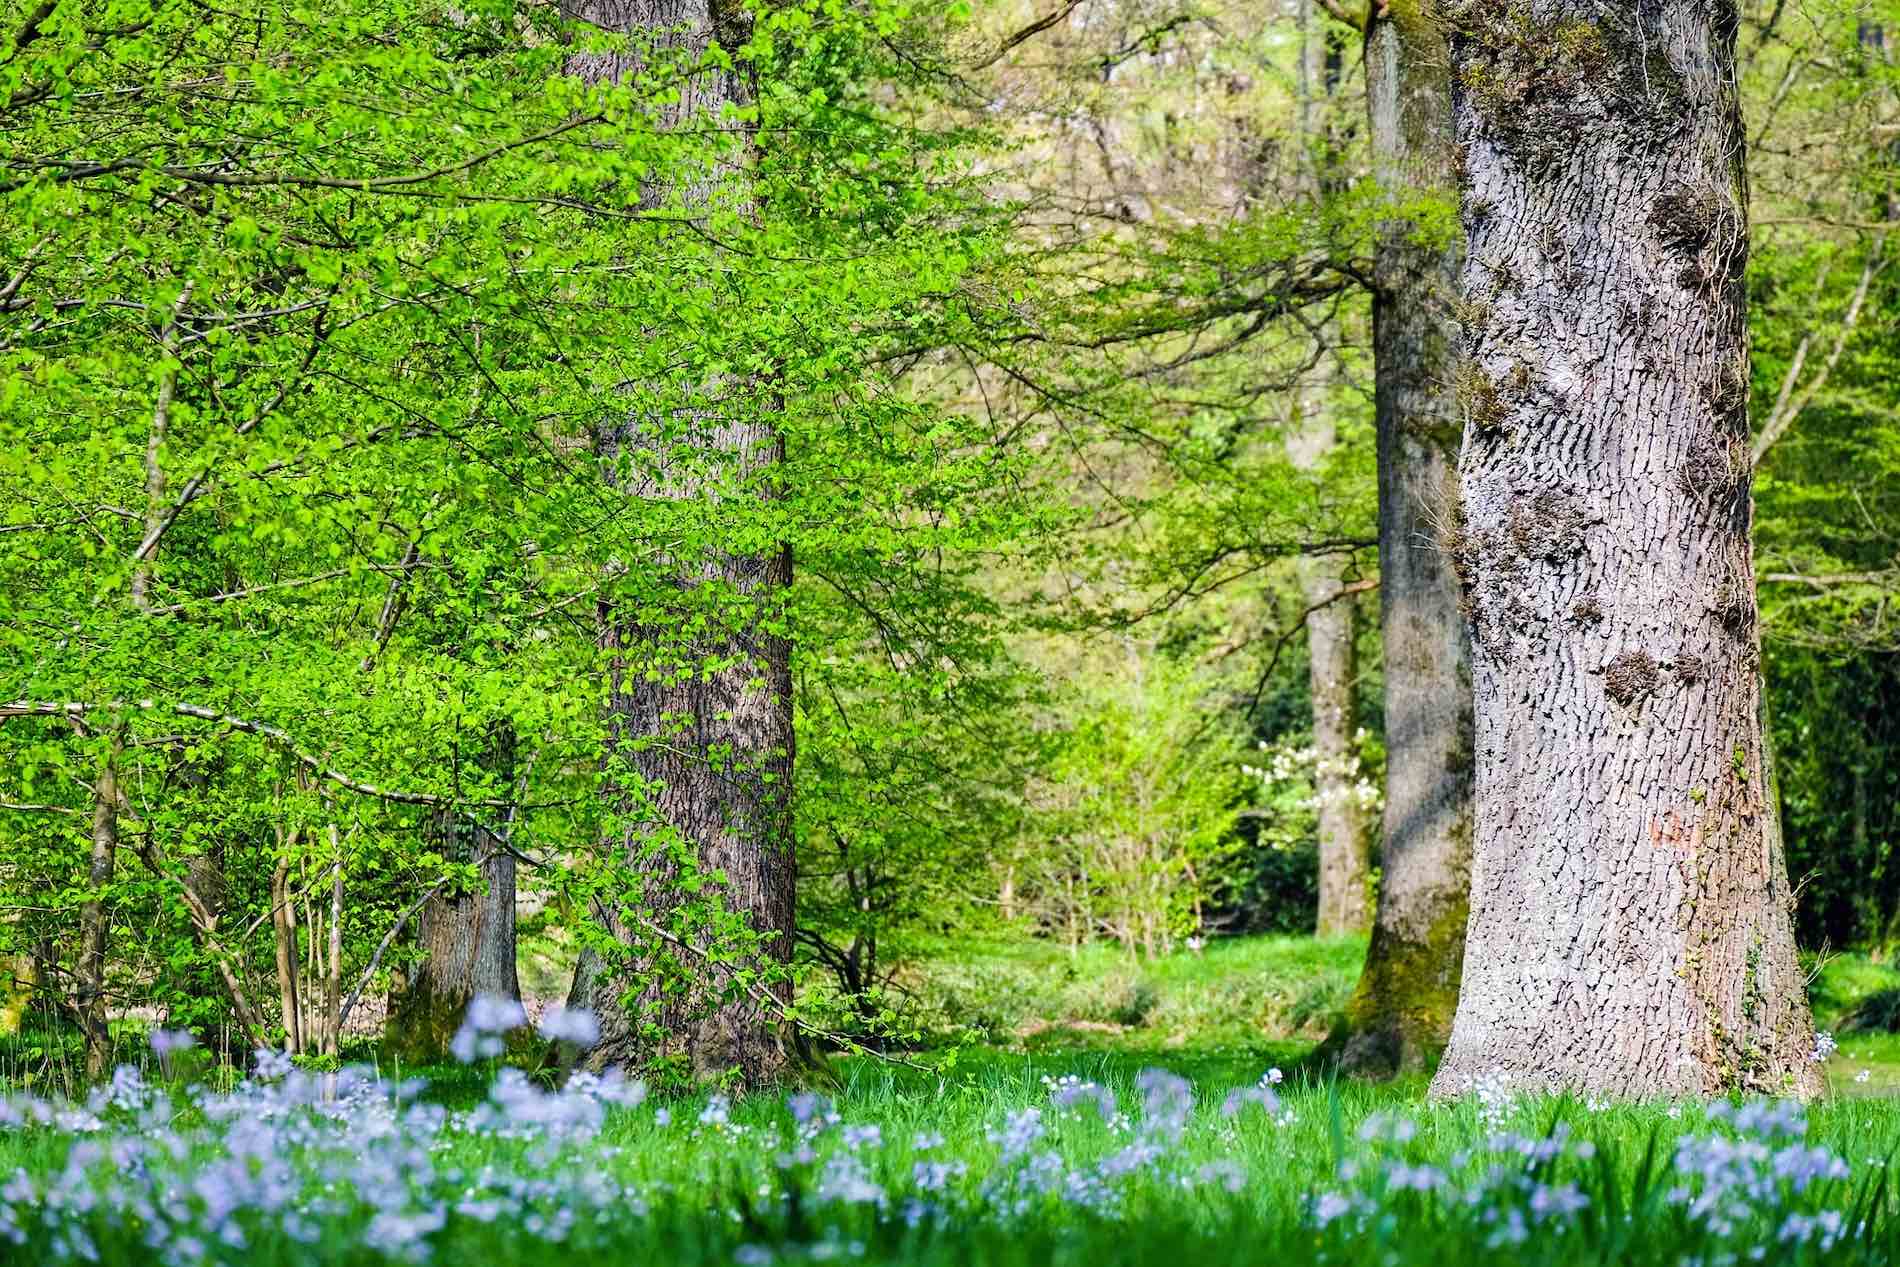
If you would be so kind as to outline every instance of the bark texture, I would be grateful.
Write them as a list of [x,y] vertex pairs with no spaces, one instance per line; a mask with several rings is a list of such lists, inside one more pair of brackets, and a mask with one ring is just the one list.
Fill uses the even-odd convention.
[[[790,963],[795,876],[790,795],[793,751],[790,643],[772,629],[792,574],[789,550],[761,553],[718,553],[681,561],[675,581],[694,617],[651,624],[603,607],[602,640],[611,657],[610,748],[628,770],[620,807],[628,819],[623,838],[608,843],[642,874],[645,899],[637,906],[597,903],[595,919],[636,952],[626,972],[589,953],[579,963],[569,1001],[599,1015],[602,1041],[586,1056],[591,1067],[661,1061],[701,1079],[736,1073],[750,1087],[775,1079],[788,1058],[776,1015],[790,1000],[786,974],[766,985],[751,974]],[[619,472],[628,496],[713,503],[718,497],[774,497],[766,473],[783,462],[783,444],[757,381],[725,380],[702,383],[687,417],[660,424],[636,417],[600,440],[601,457]],[[582,0],[569,14],[606,29],[640,34],[655,45],[696,58],[715,40],[724,50],[739,50],[750,36],[750,17],[738,0]],[[682,911],[700,898],[679,883],[687,870],[724,873],[723,901],[761,937],[761,958],[732,963]],[[705,67],[688,78],[676,103],[660,109],[659,127],[682,126],[755,99],[751,67],[735,60],[724,69]],[[690,208],[721,196],[745,203],[749,144],[730,167],[683,174],[672,188]],[[569,63],[580,74],[610,80],[638,67],[638,59],[589,56]],[[691,603],[695,592],[731,595],[715,612]]]
[[[1408,217],[1383,228],[1374,262],[1373,319],[1380,520],[1379,537],[1387,764],[1379,894],[1365,968],[1330,1046],[1351,1072],[1382,1076],[1429,1067],[1449,1039],[1463,961],[1471,853],[1473,732],[1470,662],[1459,579],[1442,533],[1457,502],[1458,411],[1453,389],[1460,331],[1453,311],[1463,243],[1433,244]],[[1364,44],[1370,133],[1381,185],[1395,199],[1456,198],[1456,170],[1448,50],[1442,29],[1414,11],[1384,11],[1370,20]]]
[[416,935],[423,954],[386,1026],[386,1044],[414,1062],[443,1058],[471,1002],[478,994],[519,1001],[516,928],[516,860],[489,826],[463,820],[438,824],[444,856],[479,867],[480,885],[464,890],[443,889],[426,900],[417,916]]
[[[1369,824],[1353,790],[1357,781],[1355,603],[1344,591],[1343,556],[1321,555],[1301,559],[1299,575],[1305,602],[1313,740],[1316,765],[1318,872],[1317,934],[1327,936],[1363,931],[1369,924]],[[1302,181],[1308,195],[1317,199],[1324,191],[1327,137],[1323,111],[1338,79],[1337,49],[1331,44],[1326,20],[1312,0],[1302,0],[1299,12],[1301,43],[1298,128],[1303,149]],[[1296,400],[1297,415],[1287,439],[1288,458],[1297,470],[1318,472],[1337,444],[1337,429],[1329,411],[1328,376],[1321,371],[1302,384]],[[1323,326],[1318,337],[1329,340],[1332,330]]]
[[1734,55],[1737,14],[1733,0],[1542,0],[1513,4],[1445,0],[1468,252],[1460,278],[1468,344],[1457,391],[1464,421],[1458,546],[1466,583],[1476,709],[1477,797],[1471,913],[1459,1010],[1433,1090],[1452,1095],[1487,1074],[1525,1088],[1562,1088],[1624,1096],[1754,1091],[1811,1094],[1819,1088],[1811,1019],[1791,929],[1791,897],[1765,768],[1752,559],[1745,298],[1746,194]]

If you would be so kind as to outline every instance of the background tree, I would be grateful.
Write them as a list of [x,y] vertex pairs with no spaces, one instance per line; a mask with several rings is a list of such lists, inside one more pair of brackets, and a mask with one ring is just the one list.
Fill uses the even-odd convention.
[[1385,800],[1377,908],[1364,971],[1330,1044],[1349,1071],[1380,1074],[1427,1067],[1449,1039],[1464,951],[1471,849],[1473,732],[1470,663],[1452,542],[1445,539],[1459,504],[1456,463],[1461,421],[1453,394],[1460,334],[1454,308],[1462,241],[1448,220],[1455,203],[1456,165],[1448,49],[1437,22],[1420,11],[1378,9],[1369,14],[1363,42],[1371,143],[1378,178],[1397,215],[1382,228],[1373,265],[1373,346],[1378,436],[1381,633],[1384,656]]

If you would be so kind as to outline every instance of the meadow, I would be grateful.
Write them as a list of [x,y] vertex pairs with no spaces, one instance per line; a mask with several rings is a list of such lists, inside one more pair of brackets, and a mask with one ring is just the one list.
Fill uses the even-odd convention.
[[[155,1032],[151,1057],[76,1101],[19,1090],[6,1097],[0,1160],[0,1245],[10,1262],[187,1264],[660,1262],[754,1266],[776,1262],[1079,1264],[1287,1261],[1358,1263],[1850,1263],[1890,1261],[1900,1244],[1889,1163],[1900,1148],[1900,1112],[1886,1095],[1900,1070],[1900,1047],[1888,1033],[1847,1032],[1826,1052],[1832,1092],[1818,1103],[1727,1101],[1612,1105],[1571,1098],[1517,1098],[1482,1083],[1454,1102],[1428,1102],[1422,1077],[1375,1085],[1330,1079],[1303,1059],[1354,969],[1358,942],[1260,937],[1135,965],[1121,956],[995,947],[923,967],[914,986],[956,1000],[986,981],[996,989],[989,1031],[898,1062],[865,1055],[836,1059],[781,1095],[664,1097],[615,1076],[555,1079],[496,1058],[510,1013],[470,1014],[463,1065],[415,1070],[366,1062],[323,1073],[262,1052],[242,1080],[220,1077],[181,1036]],[[1815,995],[1824,1019],[1874,1015],[1900,973],[1853,956],[1816,966]]]

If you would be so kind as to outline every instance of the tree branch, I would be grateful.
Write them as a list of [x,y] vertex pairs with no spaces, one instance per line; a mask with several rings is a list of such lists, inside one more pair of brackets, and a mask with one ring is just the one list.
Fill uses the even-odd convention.
[[[184,702],[165,703],[148,699],[135,701],[126,706],[145,711],[167,712],[210,722],[269,740],[320,778],[356,793],[400,804],[438,806],[455,804],[487,808],[507,808],[519,803],[515,800],[476,800],[384,788],[325,766],[320,759],[301,750],[286,730],[270,724],[223,713],[215,709]],[[0,704],[0,721],[10,717],[51,716],[78,719],[95,710],[97,706],[82,702],[56,702],[23,700]]]
[[1307,606],[1291,624],[1279,633],[1267,663],[1259,677],[1247,709],[1249,717],[1257,712],[1266,687],[1282,653],[1295,634],[1304,628],[1310,616],[1335,602],[1375,589],[1379,584],[1378,578],[1368,578],[1346,584],[1333,593]]
[[1068,0],[1065,6],[1040,18],[1005,38],[996,50],[984,59],[974,64],[970,69],[977,70],[985,69],[1000,60],[1009,52],[1016,47],[1067,18],[1080,4],[1082,0]]
[[1802,413],[1826,384],[1842,357],[1845,346],[1859,320],[1872,280],[1884,266],[1882,258],[1885,239],[1884,234],[1871,245],[1857,285],[1843,316],[1827,358],[1815,375],[1797,395],[1790,394],[1807,355],[1812,335],[1804,335],[1782,385],[1776,402],[1752,449],[1752,461],[1758,465],[1770,448]]

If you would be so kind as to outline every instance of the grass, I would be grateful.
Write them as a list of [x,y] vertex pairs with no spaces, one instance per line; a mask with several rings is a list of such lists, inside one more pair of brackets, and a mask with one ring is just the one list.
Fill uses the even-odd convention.
[[[616,1111],[594,1137],[562,1151],[488,1132],[449,1132],[427,1143],[353,1126],[342,1149],[292,1154],[299,1173],[314,1177],[306,1207],[335,1203],[315,1242],[303,1244],[261,1215],[242,1219],[243,1247],[192,1236],[202,1255],[155,1250],[94,1212],[84,1222],[103,1261],[119,1263],[376,1263],[404,1260],[364,1249],[364,1234],[393,1192],[422,1193],[400,1208],[426,1210],[442,1199],[496,1203],[505,1218],[455,1211],[420,1239],[434,1262],[492,1265],[647,1261],[695,1264],[843,1259],[868,1263],[1165,1264],[1204,1261],[1659,1263],[1736,1245],[1770,1244],[1791,1212],[1868,1209],[1900,1138],[1900,1114],[1887,1102],[1841,1098],[1813,1111],[1804,1147],[1823,1146],[1854,1162],[1855,1175],[1792,1194],[1749,1191],[1749,1214],[1729,1238],[1713,1238],[1666,1201],[1668,1159],[1678,1132],[1707,1127],[1699,1106],[1672,1120],[1661,1105],[1592,1109],[1572,1100],[1541,1100],[1508,1106],[1420,1104],[1416,1088],[1305,1083],[1288,1087],[1276,1118],[1255,1107],[1230,1120],[1221,1114],[1222,1085],[1200,1086],[1187,1128],[1101,1203],[1079,1202],[1033,1178],[1042,1157],[1059,1157],[1062,1176],[1091,1174],[1139,1139],[1142,1096],[1123,1053],[1091,1052],[1065,1059],[1031,1053],[996,1054],[939,1078],[866,1062],[848,1065],[835,1108],[842,1122],[816,1134],[810,1160],[790,1160],[800,1137],[783,1101],[761,1097],[709,1114],[704,1098]],[[1539,1169],[1511,1154],[1511,1164],[1547,1192],[1576,1186],[1582,1209],[1533,1222],[1523,1243],[1496,1240],[1511,1211],[1531,1208],[1533,1188],[1485,1188],[1486,1140],[1499,1129],[1545,1138],[1559,1122],[1574,1131],[1563,1155]],[[0,1139],[0,1171],[21,1167],[55,1189],[70,1156],[64,1136],[31,1130]],[[1879,1217],[1856,1238],[1795,1248],[1775,1261],[1889,1262],[1895,1227]],[[1129,1128],[1107,1124],[1092,1103],[1057,1109],[1045,1083],[1070,1072],[1097,1079],[1133,1110]],[[1440,1167],[1458,1196],[1394,1191],[1392,1163]],[[1001,1128],[1027,1105],[1041,1108],[1046,1135],[1011,1163]],[[856,1200],[826,1194],[836,1158],[850,1158],[862,1187]],[[1329,1192],[1361,1204],[1322,1227],[1314,1222],[1314,1198]],[[958,1169],[942,1192],[918,1181],[919,1162]],[[38,1234],[21,1251],[37,1262],[72,1260]],[[844,1127],[876,1124],[880,1141],[848,1146]],[[1364,1129],[1402,1111],[1416,1133]],[[1341,1181],[1341,1162],[1359,1167],[1360,1180]],[[200,1198],[183,1189],[194,1211],[219,1197]],[[942,1136],[943,1144],[918,1148],[919,1135]],[[121,1182],[102,1162],[101,1183]],[[1464,1192],[1490,1194],[1468,1206]]]
[[1049,942],[1007,941],[945,943],[923,956],[898,982],[914,1003],[924,1032],[938,1043],[973,1041],[1011,1051],[1120,1050],[1179,1053],[1184,1058],[1214,1050],[1285,1057],[1289,1044],[1311,1044],[1324,1036],[1356,981],[1365,946],[1362,938],[1328,939],[1272,936],[1213,941],[1202,951],[1141,960],[1105,946],[1086,946],[1073,951]]
[[[944,1007],[1000,982],[982,1024],[998,1040],[940,1047],[928,1071],[859,1058],[838,1061],[830,1113],[802,1127],[781,1095],[723,1103],[704,1096],[600,1111],[585,1095],[505,1087],[471,1120],[363,1096],[328,1118],[275,1091],[218,1126],[177,1087],[164,1102],[101,1109],[105,1130],[77,1133],[40,1122],[0,1132],[0,1175],[23,1171],[29,1188],[0,1187],[0,1259],[148,1264],[512,1264],[854,1262],[881,1264],[1181,1264],[1197,1262],[1467,1263],[1888,1263],[1900,1256],[1889,1164],[1900,1139],[1900,1035],[1846,1032],[1830,1069],[1834,1092],[1801,1118],[1737,1124],[1720,1104],[1594,1105],[1568,1098],[1427,1103],[1422,1079],[1377,1086],[1332,1083],[1296,1067],[1357,970],[1358,944],[1266,937],[1138,965],[1105,952],[1000,945],[924,961],[909,984],[921,1005]],[[1824,1023],[1838,1024],[1900,981],[1886,966],[1847,956],[1820,966],[1813,995]],[[436,1070],[425,1098],[460,1113],[482,1100],[489,1069]],[[1253,1086],[1274,1065],[1291,1070],[1274,1103],[1222,1112],[1229,1091]],[[1142,1074],[1153,1066],[1187,1077],[1192,1091]],[[10,1226],[26,1238],[7,1254]]]

